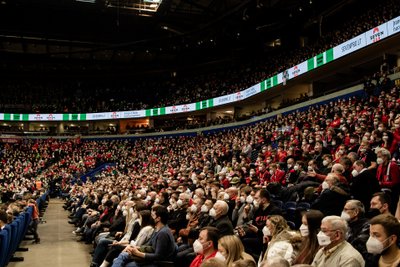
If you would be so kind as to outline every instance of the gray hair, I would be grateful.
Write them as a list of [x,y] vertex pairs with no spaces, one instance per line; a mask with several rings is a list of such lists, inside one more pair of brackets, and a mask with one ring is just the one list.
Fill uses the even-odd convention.
[[391,159],[391,155],[390,151],[384,148],[379,148],[375,150],[376,155],[377,154],[380,153],[381,155],[385,157],[389,160]]
[[348,226],[346,221],[340,217],[338,216],[334,216],[334,215],[332,216],[327,216],[322,219],[322,222],[329,222],[331,225],[333,229],[331,230],[337,230],[341,232],[342,232],[344,238],[345,238],[348,230]]
[[358,200],[352,199],[353,200],[349,200],[345,203],[349,203],[353,209],[356,209],[358,211],[359,215],[364,215],[365,213],[365,208],[362,202]]
[[218,200],[214,203],[217,205],[221,207],[221,209],[222,215],[226,215],[228,212],[229,208],[228,204],[224,201],[220,200]]

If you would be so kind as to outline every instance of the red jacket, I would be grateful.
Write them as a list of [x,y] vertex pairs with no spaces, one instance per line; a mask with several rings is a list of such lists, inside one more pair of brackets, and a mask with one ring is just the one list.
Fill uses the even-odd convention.
[[[390,161],[390,162],[387,166],[382,164],[378,166],[376,176],[382,188],[383,187],[391,188],[395,185],[400,183],[400,171],[398,166],[396,162]],[[388,166],[390,166],[389,171],[388,170]]]

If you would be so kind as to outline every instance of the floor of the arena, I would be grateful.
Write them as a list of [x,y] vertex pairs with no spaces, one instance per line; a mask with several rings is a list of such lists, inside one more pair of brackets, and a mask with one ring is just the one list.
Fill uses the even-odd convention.
[[43,219],[47,222],[39,224],[38,228],[38,232],[41,240],[40,244],[32,244],[33,241],[23,241],[20,247],[25,247],[30,249],[26,252],[18,252],[14,255],[24,257],[24,262],[10,262],[7,267],[22,267],[26,266],[33,267],[56,267],[63,266],[73,267],[90,266],[91,256],[89,253],[92,249],[92,245],[86,245],[81,242],[77,242],[77,236],[71,233],[74,229],[73,225],[68,224],[68,217],[69,213],[62,208],[64,202],[59,199],[51,199],[45,213]]

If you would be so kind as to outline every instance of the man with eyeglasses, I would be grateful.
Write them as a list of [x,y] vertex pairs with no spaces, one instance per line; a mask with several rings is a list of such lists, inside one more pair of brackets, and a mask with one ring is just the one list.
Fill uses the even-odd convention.
[[366,243],[369,237],[369,222],[367,218],[365,218],[365,209],[363,204],[358,200],[353,199],[347,201],[341,214],[341,218],[347,221],[348,225],[347,241],[356,249],[360,252],[364,259],[367,259],[368,253],[366,247]]
[[347,231],[347,222],[338,216],[326,216],[321,223],[321,229],[317,236],[319,245],[322,247],[317,253],[312,263],[312,266],[323,267],[333,266],[360,267],[364,267],[365,263],[360,253],[355,249],[345,240]]

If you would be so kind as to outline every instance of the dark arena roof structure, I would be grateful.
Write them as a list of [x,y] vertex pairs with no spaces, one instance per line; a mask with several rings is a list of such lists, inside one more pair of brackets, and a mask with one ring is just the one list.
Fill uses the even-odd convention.
[[30,69],[34,71],[40,69],[45,72],[61,68],[64,74],[70,71],[82,74],[82,69],[98,71],[103,69],[108,73],[117,66],[118,74],[123,69],[131,73],[159,69],[177,69],[213,61],[238,61],[249,60],[282,45],[288,47],[299,44],[298,38],[302,36],[313,39],[319,36],[321,23],[328,28],[337,13],[350,12],[353,6],[362,1],[355,0],[336,1],[332,0],[207,0],[149,0],[145,1],[121,0],[31,0],[0,0],[0,54],[3,59],[2,72],[12,73]]

